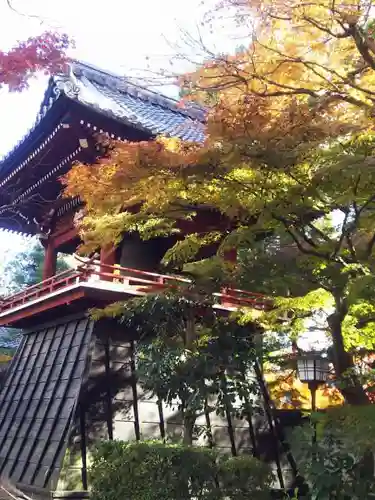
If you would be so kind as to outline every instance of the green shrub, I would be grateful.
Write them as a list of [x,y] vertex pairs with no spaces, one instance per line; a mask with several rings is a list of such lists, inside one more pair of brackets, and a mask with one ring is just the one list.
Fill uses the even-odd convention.
[[117,441],[104,443],[95,453],[91,474],[93,490],[92,495],[93,500],[186,500],[194,497],[198,499],[216,497],[204,496],[206,491],[210,492],[214,489],[215,479],[212,475],[215,471],[214,463],[216,459],[210,450],[204,449],[182,447],[178,445],[167,445],[157,442],[150,442],[130,443]]
[[333,498],[337,500],[364,500],[375,499],[374,457],[375,445],[375,429],[374,420],[375,414],[374,405],[362,406],[353,406],[346,405],[342,407],[332,408],[323,413],[316,413],[312,417],[316,430],[316,439],[313,439],[315,433],[314,426],[308,424],[294,429],[289,437],[295,459],[299,465],[300,472],[309,484],[312,498]]
[[269,467],[264,463],[250,456],[243,455],[236,457],[225,457],[219,464],[219,475],[223,493],[225,497],[232,499],[251,500],[262,500],[270,498],[270,491],[272,479]]
[[101,444],[94,454],[93,463],[90,474],[93,500],[226,500],[268,499],[271,476],[268,467],[251,457],[229,457],[219,458],[214,451],[204,448],[196,448],[173,444],[165,444],[157,441],[131,442],[112,441]]

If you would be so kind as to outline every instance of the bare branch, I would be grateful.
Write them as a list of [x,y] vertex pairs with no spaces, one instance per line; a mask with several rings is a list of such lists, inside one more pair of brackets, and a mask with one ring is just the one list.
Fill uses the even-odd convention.
[[[20,16],[32,19],[36,19],[40,22],[41,26],[43,24],[47,24],[51,25],[52,20],[41,16],[37,14],[31,14],[23,12],[14,7],[12,0],[6,0],[7,5],[10,10],[16,14]],[[55,25],[56,23],[54,22],[55,28],[60,27],[62,27],[59,25]]]
[[348,31],[352,37],[360,54],[361,54],[366,63],[375,71],[375,60],[372,56],[368,45],[363,38],[362,35],[358,29],[357,25],[353,24],[349,24],[350,27]]
[[347,30],[345,30],[340,33],[336,33],[319,23],[315,20],[310,17],[308,17],[304,16],[303,19],[321,31],[326,33],[335,38],[348,38],[350,35]]

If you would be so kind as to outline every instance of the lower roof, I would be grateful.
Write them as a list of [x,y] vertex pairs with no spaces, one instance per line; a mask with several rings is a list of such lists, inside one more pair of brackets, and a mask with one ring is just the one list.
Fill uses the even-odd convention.
[[62,462],[65,452],[72,419],[78,402],[78,398],[87,362],[93,326],[93,322],[86,318],[77,318],[39,328],[25,335],[11,365],[0,395],[0,475],[10,480],[13,484],[51,491],[56,486]]

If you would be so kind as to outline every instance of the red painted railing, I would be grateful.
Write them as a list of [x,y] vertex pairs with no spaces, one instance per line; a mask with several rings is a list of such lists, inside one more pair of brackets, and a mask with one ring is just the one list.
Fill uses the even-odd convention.
[[264,295],[259,293],[251,292],[243,290],[231,288],[223,288],[221,293],[213,294],[221,299],[221,305],[227,305],[233,307],[251,307],[259,309],[262,309],[271,307],[271,301]]
[[[0,303],[0,313],[5,313],[17,307],[24,305],[37,299],[61,292],[74,285],[82,283],[108,282],[123,286],[125,292],[129,293],[133,292],[149,293],[156,290],[190,284],[190,280],[181,277],[159,274],[125,267],[108,265],[95,260],[79,260],[79,264],[76,269],[72,269],[59,273],[54,276],[13,295],[2,299]],[[270,307],[270,302],[264,295],[231,288],[225,288],[219,293],[213,294],[218,300],[218,304],[225,308],[251,307],[259,309]]]
[[37,284],[26,288],[22,291],[2,299],[0,302],[0,312],[2,313],[6,311],[25,304],[46,295],[57,292],[81,281],[85,281],[85,273],[79,270],[72,269],[56,274],[56,275]]

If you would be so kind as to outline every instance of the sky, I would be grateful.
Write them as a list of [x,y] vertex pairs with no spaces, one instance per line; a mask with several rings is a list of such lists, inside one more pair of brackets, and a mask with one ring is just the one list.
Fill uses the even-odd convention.
[[[193,67],[193,62],[201,60],[203,54],[181,42],[181,30],[190,34],[196,39],[203,34],[205,42],[211,51],[229,51],[234,47],[242,43],[242,35],[236,32],[236,39],[231,40],[233,25],[230,21],[225,23],[219,20],[213,33],[206,31],[199,24],[203,16],[214,0],[205,0],[205,5],[199,0],[135,0],[105,0],[107,2],[87,0],[10,0],[17,13],[10,9],[6,0],[0,0],[0,17],[1,21],[0,42],[0,49],[5,50],[12,47],[18,41],[50,29],[65,32],[74,39],[75,48],[70,51],[70,55],[76,58],[121,75],[134,76],[145,74],[144,70],[173,69],[177,71],[187,71]],[[7,93],[5,89],[0,90],[0,158],[12,149],[22,138],[32,126],[47,85],[48,77],[40,76],[32,81],[30,89],[22,93]],[[22,238],[0,232],[0,270],[13,255],[30,244],[30,239],[25,243]],[[189,61],[176,57],[181,51],[188,56]],[[171,88],[165,88],[165,93],[171,94]]]
[[[4,50],[10,47],[18,40],[24,39],[47,29],[55,29],[65,32],[75,40],[76,49],[69,51],[73,57],[125,76],[133,76],[148,68],[155,70],[161,68],[185,71],[193,67],[191,63],[176,60],[176,42],[183,46],[183,50],[193,61],[201,60],[201,55],[181,42],[181,29],[197,37],[199,24],[205,12],[215,0],[205,0],[204,7],[201,0],[135,0],[106,0],[103,10],[103,2],[84,0],[65,0],[61,2],[54,0],[10,0],[18,11],[30,14],[34,17],[21,16],[8,8],[6,0],[0,0],[0,16],[2,28],[0,32],[0,48]],[[0,143],[0,155],[4,155],[31,126],[46,87],[47,77],[41,77],[32,83],[30,90],[21,94],[10,95],[3,91],[0,94],[0,125],[2,133]],[[220,28],[213,35],[200,26],[199,32],[204,34],[205,42],[211,50],[222,51],[229,50],[242,42],[237,39],[231,41],[228,30],[234,26],[230,21],[224,26],[220,22]],[[22,110],[22,114],[13,112],[16,108]]]

